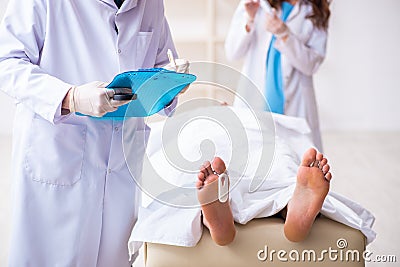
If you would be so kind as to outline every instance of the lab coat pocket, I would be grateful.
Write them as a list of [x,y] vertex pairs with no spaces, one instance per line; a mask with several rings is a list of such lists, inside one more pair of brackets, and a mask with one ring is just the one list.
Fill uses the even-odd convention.
[[142,68],[144,61],[147,56],[148,49],[150,45],[153,34],[152,30],[151,32],[138,32],[137,36],[136,37],[136,51],[135,66],[137,69]]
[[29,177],[34,181],[52,185],[63,186],[71,186],[80,180],[84,158],[84,154],[86,141],[86,125],[79,125],[63,123],[54,125],[39,117],[35,117],[32,121],[31,129],[32,133],[28,142],[28,148],[25,157],[25,168]]
[[[136,183],[140,182],[141,180],[143,165],[144,157],[148,157],[146,153],[146,149],[151,129],[145,124],[141,124],[143,125],[139,125],[133,133],[124,135],[124,151],[125,157],[131,174]],[[126,142],[125,140],[130,140]]]

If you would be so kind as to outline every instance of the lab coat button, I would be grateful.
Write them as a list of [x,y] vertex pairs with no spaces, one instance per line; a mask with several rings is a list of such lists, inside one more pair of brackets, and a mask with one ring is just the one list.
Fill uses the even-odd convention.
[[121,53],[121,49],[118,49],[117,53],[118,52],[119,55]]
[[114,128],[115,132],[118,132],[119,129],[120,128],[116,127]]

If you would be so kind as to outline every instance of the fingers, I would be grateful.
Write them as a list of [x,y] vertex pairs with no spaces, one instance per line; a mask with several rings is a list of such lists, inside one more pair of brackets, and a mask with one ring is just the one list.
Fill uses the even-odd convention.
[[115,93],[116,92],[112,89],[104,88],[104,91],[105,95],[108,99],[112,99]]
[[266,12],[265,15],[267,20],[267,24],[270,23],[271,23],[271,21],[274,17],[273,13]]
[[94,114],[93,115],[93,116],[98,117],[102,117],[106,114],[110,112],[113,112],[117,110],[117,108],[116,107],[108,106],[100,106],[99,109],[100,111]]
[[187,85],[182,91],[181,90],[179,94],[183,94],[187,91],[190,86],[191,85]]
[[260,6],[260,0],[249,0],[244,3],[244,4],[247,14],[250,19],[254,20],[254,18]]
[[272,13],[266,13],[266,30],[276,35],[282,34],[286,32],[287,31],[287,27],[285,23],[280,19],[277,13],[276,9],[272,8]]
[[114,94],[130,94],[132,93],[132,89],[130,88],[112,88],[112,89],[114,92]]
[[132,101],[130,100],[112,100],[111,98],[110,103],[110,105],[113,107],[117,108],[124,105],[128,104]]
[[259,5],[260,4],[260,0],[247,0],[245,3],[246,7],[247,6]]
[[99,81],[95,81],[93,82],[94,86],[95,86],[99,88],[106,88],[107,84],[107,83]]
[[[113,111],[120,106],[128,104],[131,100],[114,100],[112,99],[114,95],[118,92],[126,93],[130,93],[132,92],[130,88],[118,88],[112,89],[104,88],[104,89],[106,101],[107,105],[113,109]],[[107,110],[109,109],[107,108],[106,108]]]
[[260,0],[246,0],[245,4],[247,5],[260,3]]
[[271,15],[274,17],[277,17],[277,12],[275,8],[273,8],[271,9],[272,13]]

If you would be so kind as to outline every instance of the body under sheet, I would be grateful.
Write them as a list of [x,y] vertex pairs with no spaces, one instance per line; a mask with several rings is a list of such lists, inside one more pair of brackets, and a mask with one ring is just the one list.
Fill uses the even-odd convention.
[[[179,147],[179,151],[185,159],[195,161],[201,157],[204,140],[210,140],[214,145],[214,155],[222,158],[226,163],[230,178],[231,189],[230,194],[230,201],[235,221],[244,224],[253,219],[272,216],[285,208],[293,193],[295,187],[297,170],[302,156],[306,150],[312,146],[309,127],[303,119],[267,113],[259,115],[255,120],[254,115],[250,110],[224,107],[216,107],[213,112],[222,113],[227,110],[237,115],[241,121],[241,129],[230,128],[231,132],[244,130],[247,137],[243,144],[233,144],[235,137],[226,132],[228,127],[219,127],[206,119],[195,120],[185,124],[172,144]],[[200,239],[202,234],[201,210],[196,198],[195,182],[198,174],[193,171],[185,171],[175,166],[165,151],[170,141],[175,137],[165,137],[166,123],[160,122],[149,125],[152,129],[147,154],[148,164],[154,166],[157,171],[158,175],[176,187],[160,193],[151,203],[140,208],[138,220],[134,228],[130,239],[129,246],[131,253],[135,253],[139,246],[140,242],[148,242],[182,246],[195,246]],[[358,204],[341,195],[331,191],[326,198],[321,211],[324,216],[359,230],[367,237],[367,243],[373,242],[376,235],[372,228],[375,218],[370,212]],[[263,146],[272,151],[271,162],[265,162],[268,173],[265,177],[257,177],[260,164],[260,154]],[[238,148],[246,146],[247,160],[246,164],[236,164],[234,158]],[[143,181],[150,178],[144,165]],[[255,181],[260,181],[254,186]]]

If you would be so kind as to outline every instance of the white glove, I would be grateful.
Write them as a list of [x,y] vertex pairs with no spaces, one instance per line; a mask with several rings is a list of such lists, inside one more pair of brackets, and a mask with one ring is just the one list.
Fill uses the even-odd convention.
[[121,101],[117,101],[112,99],[115,93],[130,93],[131,89],[123,88],[109,89],[104,87],[108,84],[101,82],[96,81],[90,83],[79,86],[72,87],[69,93],[69,108],[70,112],[78,112],[83,114],[92,116],[97,117],[103,117],[106,113],[116,111],[118,107],[126,104],[130,102],[130,100]]
[[[188,60],[184,59],[175,59],[175,67],[173,62],[163,67],[165,69],[179,73],[189,73],[189,69],[190,63]],[[190,85],[189,85],[185,87],[179,94],[182,94],[186,92]]]
[[272,14],[266,13],[266,29],[273,34],[278,38],[281,38],[286,36],[289,34],[289,30],[285,23],[278,17],[276,13],[276,9],[273,8],[272,10]]
[[172,71],[174,71],[180,73],[189,73],[189,68],[190,64],[188,60],[184,59],[175,59],[175,67],[173,62],[168,64],[162,68]]

